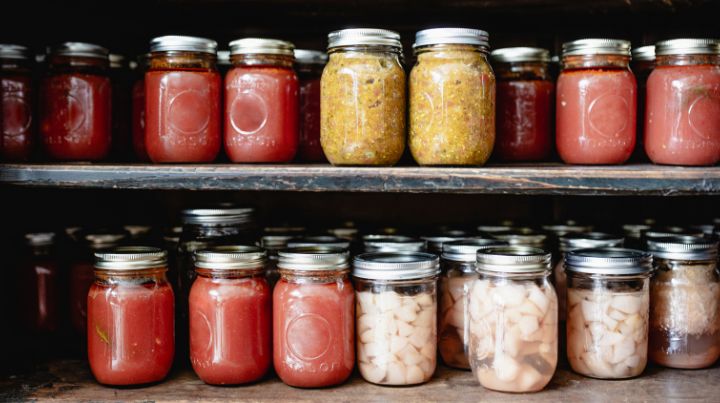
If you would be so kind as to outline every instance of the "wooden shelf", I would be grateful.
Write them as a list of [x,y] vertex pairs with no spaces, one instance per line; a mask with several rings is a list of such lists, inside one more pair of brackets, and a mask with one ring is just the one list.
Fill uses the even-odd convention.
[[619,381],[597,380],[583,377],[566,370],[559,370],[550,385],[542,392],[522,395],[493,392],[480,387],[470,372],[440,367],[429,383],[413,387],[385,387],[369,384],[356,375],[344,385],[323,389],[299,389],[286,386],[274,377],[252,385],[236,387],[216,387],[203,384],[190,370],[176,371],[164,382],[147,387],[127,388],[102,387],[93,380],[83,361],[58,361],[42,367],[28,376],[19,375],[0,379],[0,401],[41,400],[88,401],[216,401],[289,402],[394,401],[423,402],[427,401],[554,402],[617,401],[621,400],[662,402],[680,399],[684,401],[716,401],[720,391],[720,368],[687,371],[649,367],[641,377]]
[[478,168],[395,167],[389,168],[334,167],[327,165],[245,165],[223,164],[201,165],[73,164],[0,164],[0,184],[20,186],[61,188],[108,189],[260,190],[265,191],[440,193],[585,195],[720,195],[720,167],[704,167],[696,168],[647,165],[601,166],[570,166],[558,164],[489,166]]

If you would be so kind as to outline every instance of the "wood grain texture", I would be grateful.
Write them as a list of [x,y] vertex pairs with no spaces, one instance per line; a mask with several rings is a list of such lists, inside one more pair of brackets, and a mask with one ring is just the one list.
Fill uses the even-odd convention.
[[677,167],[646,165],[598,166],[570,166],[558,164],[489,166],[477,168],[387,167],[334,167],[326,165],[245,165],[223,164],[201,165],[73,164],[0,164],[0,184],[23,186],[65,188],[108,189],[253,190],[272,191],[438,193],[511,194],[583,195],[720,195],[720,167]]

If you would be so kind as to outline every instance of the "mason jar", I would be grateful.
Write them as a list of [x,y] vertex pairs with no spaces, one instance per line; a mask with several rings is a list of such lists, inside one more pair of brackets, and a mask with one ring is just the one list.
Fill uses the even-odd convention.
[[510,245],[524,246],[543,249],[547,249],[548,238],[547,234],[540,232],[528,227],[513,227],[509,230],[492,233],[493,238],[506,242]]
[[652,269],[652,258],[650,254],[636,250],[617,248],[602,248],[598,249],[581,249],[568,252],[565,257],[568,293],[567,298],[567,354],[569,363],[574,371],[586,376],[604,379],[620,379],[638,376],[642,373],[647,363],[649,307],[649,279]]
[[295,49],[295,67],[299,80],[299,142],[297,159],[303,162],[322,162],[326,161],[320,142],[320,93],[322,72],[329,56],[324,52],[304,49]]
[[558,345],[557,296],[548,278],[551,272],[551,255],[541,249],[524,246],[505,246],[477,250],[477,267],[478,277],[469,287],[467,300],[468,338],[468,356],[472,371],[482,386],[493,390],[518,393],[539,391],[549,383],[556,369],[558,357]]
[[0,44],[0,105],[3,109],[0,113],[0,161],[26,161],[31,158],[35,144],[34,134],[33,130],[36,125],[36,121],[34,102],[35,92],[32,73],[32,63],[30,51],[26,46],[10,44]]
[[457,229],[442,230],[440,234],[428,236],[422,236],[419,238],[425,241],[427,252],[432,253],[437,255],[441,255],[443,250],[443,245],[448,242],[460,241],[472,237],[467,231]]
[[287,248],[310,247],[327,247],[344,249],[345,250],[349,250],[351,243],[349,240],[336,237],[337,236],[325,235],[312,235],[308,236],[296,237],[287,241]]
[[632,57],[631,68],[637,79],[638,94],[637,129],[637,140],[634,152],[633,159],[640,161],[647,161],[644,148],[643,141],[646,105],[647,81],[651,73],[655,67],[655,45],[648,45],[632,49]]
[[424,252],[426,248],[426,242],[421,239],[398,235],[371,235],[364,235],[363,238],[364,252]]
[[702,237],[677,236],[648,240],[647,249],[654,257],[654,274],[651,280],[650,297],[652,302],[650,316],[650,341],[649,354],[652,361],[661,365],[674,368],[705,368],[715,363],[720,356],[720,273],[718,269],[718,243]]

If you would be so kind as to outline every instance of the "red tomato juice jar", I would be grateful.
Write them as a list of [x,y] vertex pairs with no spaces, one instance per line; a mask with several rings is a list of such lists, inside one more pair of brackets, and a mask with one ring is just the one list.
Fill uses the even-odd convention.
[[225,121],[224,132],[225,152],[232,162],[289,162],[295,157],[298,144],[298,79],[293,69],[294,53],[294,45],[285,41],[257,38],[243,38],[229,43],[232,66],[225,77]]
[[720,159],[720,41],[711,39],[674,39],[656,43],[656,67],[650,75],[647,84],[647,106],[645,118],[645,150],[651,161],[658,164],[699,166],[716,164]]
[[135,157],[141,162],[145,162],[149,161],[145,144],[145,83],[144,74],[147,69],[150,56],[149,53],[138,57],[136,72],[137,70],[136,79],[133,84],[131,95],[131,122],[132,146]]
[[33,96],[32,73],[30,67],[30,54],[26,47],[18,45],[0,44],[0,104],[2,108],[0,140],[0,161],[25,161],[31,158],[34,143],[33,134],[34,119],[33,112]]
[[635,77],[629,68],[630,54],[630,42],[622,40],[602,39],[583,39],[563,44],[562,70],[557,83],[556,116],[556,143],[559,156],[567,164],[595,164],[600,165],[621,164],[627,161],[632,154],[636,141],[636,122],[637,88]]
[[295,49],[295,66],[299,79],[299,117],[300,121],[299,128],[299,146],[297,159],[303,162],[322,162],[326,161],[320,142],[320,81],[323,69],[328,58],[325,52],[311,50]]
[[88,294],[88,355],[91,372],[98,382],[108,385],[136,385],[157,382],[165,378],[171,368],[174,352],[174,298],[172,289],[166,278],[167,264],[167,253],[159,248],[145,247],[120,247],[109,251],[95,254],[95,280]]
[[149,158],[155,163],[189,163],[212,162],[218,155],[220,148],[221,131],[220,126],[221,78],[216,66],[216,54],[217,42],[208,39],[184,36],[165,36],[155,38],[150,42],[151,52],[148,70],[145,75],[146,110],[145,121],[146,148]]
[[46,335],[51,335],[57,332],[61,327],[61,314],[62,306],[60,298],[62,290],[61,285],[61,271],[55,256],[55,233],[29,233],[25,235],[26,245],[28,249],[27,257],[22,261],[19,274],[20,302],[23,314],[21,318],[24,322],[25,328],[35,335],[41,334]]
[[108,73],[108,50],[95,44],[76,42],[65,42],[51,49],[49,56],[48,70],[42,86],[40,113],[41,117],[40,136],[46,155],[54,160],[77,161],[96,161],[104,159],[110,150],[111,144],[111,85]]
[[519,47],[498,49],[491,53],[491,58],[497,79],[496,102],[496,124],[497,129],[494,155],[500,161],[541,161],[549,159],[553,147],[552,130],[552,121],[555,85],[550,76],[549,67],[550,55],[548,50],[536,48]]
[[195,256],[195,266],[196,278],[191,289],[189,299],[190,356],[193,369],[200,379],[209,384],[222,385],[242,384],[257,381],[268,372],[272,359],[271,331],[272,303],[271,289],[265,276],[266,253],[262,248],[251,246],[221,246],[197,252]]
[[281,278],[274,288],[273,303],[273,350],[275,371],[284,383],[297,387],[325,387],[340,384],[347,380],[352,372],[355,360],[354,305],[354,290],[349,278],[348,253],[346,249],[326,247],[303,247],[280,250],[278,266]]

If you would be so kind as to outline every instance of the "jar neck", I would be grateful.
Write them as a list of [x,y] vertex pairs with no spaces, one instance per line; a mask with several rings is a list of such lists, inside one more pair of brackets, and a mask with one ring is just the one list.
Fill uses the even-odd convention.
[[162,52],[152,52],[149,59],[149,65],[148,70],[189,70],[212,71],[217,71],[217,58],[215,54],[202,52],[174,51],[166,51]]
[[566,268],[566,273],[568,277],[580,279],[584,279],[614,281],[637,280],[641,280],[650,277],[651,273],[630,274],[626,275],[612,275],[592,273],[585,273],[568,270]]
[[250,223],[244,222],[224,222],[222,223],[217,223],[197,224],[193,223],[184,225],[182,233],[181,240],[188,240],[198,238],[207,238],[229,236],[236,235],[250,228]]
[[588,55],[579,55],[563,56],[562,65],[563,70],[574,69],[607,68],[610,69],[629,69],[630,57],[624,55],[602,54],[592,54]]
[[29,59],[0,58],[0,69],[4,71],[12,71],[18,73],[30,73],[30,68],[31,64]]
[[234,67],[245,66],[266,66],[279,67],[291,69],[293,64],[294,59],[293,56],[285,55],[263,54],[237,54],[231,56],[231,62]]
[[83,57],[51,55],[48,61],[48,68],[50,72],[58,72],[79,71],[106,74],[109,67],[109,62],[106,58]]
[[435,44],[433,45],[423,46],[416,49],[415,51],[418,56],[425,54],[436,52],[469,52],[482,54],[483,56],[487,56],[487,48],[483,46],[476,45],[462,44]]
[[195,268],[195,272],[199,277],[215,279],[235,279],[248,278],[262,275],[265,266],[259,266],[254,268],[242,269],[217,269],[198,267]]
[[279,269],[280,274],[282,279],[290,283],[307,284],[313,284],[332,283],[338,281],[343,281],[347,279],[349,274],[349,269],[334,270],[320,271],[321,270],[313,271],[292,270],[284,269]]
[[319,79],[322,74],[324,68],[324,64],[311,64],[295,63],[294,67],[299,76],[303,78],[317,78]]
[[511,62],[509,63],[497,63],[493,65],[496,76],[499,80],[551,80],[548,63],[544,62]]
[[328,50],[328,54],[331,59],[333,55],[341,54],[346,53],[360,53],[369,54],[387,55],[400,56],[402,52],[400,48],[392,46],[376,45],[351,45],[349,46],[344,46],[332,48]]
[[120,283],[128,283],[139,284],[151,282],[155,282],[159,283],[167,281],[166,275],[167,267],[153,267],[134,270],[114,270],[96,269],[94,270],[95,282],[102,285],[108,285]]
[[676,66],[699,65],[720,65],[720,55],[706,54],[695,54],[693,55],[662,55],[656,57],[656,66]]
[[389,286],[410,286],[421,285],[431,283],[435,283],[439,276],[435,276],[421,278],[417,279],[393,280],[368,279],[355,277],[353,281],[357,284],[363,284],[367,285],[372,284],[381,284]]
[[546,279],[551,274],[551,270],[547,270],[528,272],[521,273],[503,272],[492,271],[482,270],[477,270],[478,273],[481,279],[482,278],[507,279],[512,280],[531,280]]

